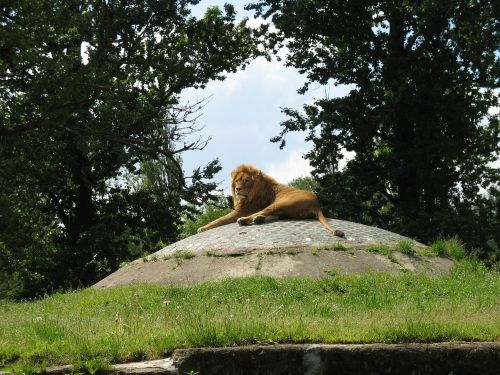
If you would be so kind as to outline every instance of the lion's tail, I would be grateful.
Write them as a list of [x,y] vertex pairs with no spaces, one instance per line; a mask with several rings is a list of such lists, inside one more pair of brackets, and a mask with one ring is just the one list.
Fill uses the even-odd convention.
[[338,229],[334,229],[330,224],[326,218],[323,214],[321,210],[319,210],[317,216],[318,219],[324,227],[336,235],[336,236],[344,238],[345,236],[344,232],[343,231]]

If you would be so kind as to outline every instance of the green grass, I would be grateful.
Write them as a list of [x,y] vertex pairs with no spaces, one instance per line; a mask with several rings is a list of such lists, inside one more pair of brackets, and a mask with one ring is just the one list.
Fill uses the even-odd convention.
[[459,261],[450,275],[435,277],[407,273],[399,275],[380,274],[344,275],[333,272],[323,279],[253,277],[210,282],[188,287],[165,287],[154,285],[136,285],[108,290],[88,289],[70,293],[54,295],[38,301],[28,302],[0,301],[0,366],[30,369],[59,364],[75,364],[89,372],[111,363],[164,357],[171,350],[182,347],[226,346],[261,343],[298,342],[355,343],[366,342],[429,342],[451,340],[499,341],[500,337],[500,278],[498,274],[473,261]]
[[465,248],[462,242],[456,237],[453,237],[446,240],[444,239],[439,239],[437,240],[421,253],[422,255],[433,256],[441,256],[448,257],[454,259],[459,260],[464,258],[466,253]]
[[346,249],[344,245],[340,242],[336,242],[333,246],[332,249],[335,251],[345,251]]
[[217,257],[218,255],[218,254],[217,250],[207,250],[205,253],[206,256],[209,257]]
[[[162,258],[163,260],[167,260],[174,259],[178,267],[179,266],[184,262],[184,261],[189,260],[195,257],[197,255],[196,254],[190,251],[186,251],[180,250],[181,251],[177,251],[172,255],[167,255]],[[155,256],[154,260],[155,261],[158,260]]]
[[300,250],[296,248],[289,248],[285,249],[285,254],[290,255],[296,255],[300,253]]
[[404,240],[406,241],[401,241],[396,244],[395,249],[396,251],[409,255],[413,255],[416,253],[414,249],[414,242],[411,240]]
[[367,250],[370,252],[374,253],[378,253],[386,256],[391,262],[399,264],[398,260],[397,259],[394,255],[393,251],[388,245],[382,244],[378,244],[376,245],[371,245]]

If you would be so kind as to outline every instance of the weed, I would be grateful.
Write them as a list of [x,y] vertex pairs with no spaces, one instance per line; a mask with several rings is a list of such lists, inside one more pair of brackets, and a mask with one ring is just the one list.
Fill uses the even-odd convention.
[[184,261],[189,260],[195,257],[196,256],[193,252],[187,251],[177,251],[174,255],[175,260],[178,266],[180,266]]
[[344,245],[340,242],[336,242],[333,246],[332,249],[335,251],[345,251],[346,249]]
[[464,246],[460,240],[456,237],[453,237],[446,240],[441,238],[437,240],[432,244],[428,248],[424,255],[428,255],[441,256],[448,257],[456,260],[460,260],[464,258],[466,253]]
[[206,256],[209,257],[217,257],[218,255],[216,250],[207,250],[205,253]]
[[174,259],[177,266],[181,266],[184,261],[189,260],[195,257],[197,255],[193,253],[194,252],[181,250],[176,252],[172,255],[166,255],[161,259],[166,260]]
[[87,360],[75,362],[74,366],[73,373],[82,373],[91,375],[95,375],[96,373],[111,372],[111,366],[108,360],[99,357]]
[[396,251],[409,255],[414,255],[415,253],[414,246],[414,242],[411,240],[405,240],[397,243],[395,249]]
[[398,260],[395,256],[393,252],[391,251],[390,253],[386,254],[386,255],[391,262],[398,264],[400,264]]
[[287,250],[285,251],[287,255],[296,255],[300,253],[300,250],[296,248],[287,248],[289,249],[285,249]]
[[384,244],[379,244],[375,245],[371,245],[368,249],[368,251],[374,253],[378,253],[386,256],[390,261],[394,263],[399,264],[399,263],[392,250],[390,247]]
[[142,260],[142,261],[146,263],[149,262],[157,262],[160,258],[155,254],[152,255],[143,257]]
[[264,254],[260,253],[258,254],[257,255],[257,263],[255,267],[256,272],[257,271],[261,270],[262,266],[262,263],[263,255]]
[[276,249],[271,249],[264,253],[267,255],[272,255],[270,256],[277,255],[281,256],[284,255],[295,255],[299,253],[300,252],[298,249],[294,248],[280,248]]
[[271,249],[267,251],[266,250],[265,254],[270,256],[277,255],[281,256],[282,255],[285,253],[285,249]]
[[317,247],[312,247],[311,250],[311,254],[314,256],[318,256],[319,254],[320,249]]

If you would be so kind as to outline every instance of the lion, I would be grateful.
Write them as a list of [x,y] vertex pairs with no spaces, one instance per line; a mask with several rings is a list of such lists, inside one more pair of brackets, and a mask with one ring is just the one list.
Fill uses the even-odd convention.
[[331,227],[321,210],[317,196],[312,192],[298,189],[279,183],[273,178],[251,165],[239,165],[231,174],[232,181],[231,186],[234,208],[230,213],[198,229],[198,233],[223,225],[236,222],[240,225],[261,224],[283,219],[298,219],[317,218],[325,228],[341,238],[345,236],[341,230]]

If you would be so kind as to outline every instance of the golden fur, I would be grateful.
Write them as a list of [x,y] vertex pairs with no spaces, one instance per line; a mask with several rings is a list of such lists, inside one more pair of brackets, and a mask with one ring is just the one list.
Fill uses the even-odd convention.
[[215,227],[235,222],[241,225],[258,224],[278,220],[282,218],[295,219],[317,218],[326,228],[338,236],[343,237],[344,233],[331,227],[321,210],[317,196],[313,192],[297,189],[280,183],[260,170],[250,165],[240,165],[231,174],[232,180],[231,189],[235,209],[228,214],[200,228],[198,233]]

